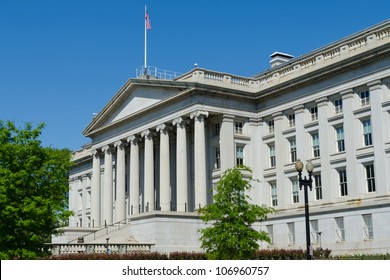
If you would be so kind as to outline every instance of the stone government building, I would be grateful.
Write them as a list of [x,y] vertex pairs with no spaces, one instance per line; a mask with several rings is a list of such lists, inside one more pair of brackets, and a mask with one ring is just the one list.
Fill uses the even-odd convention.
[[79,242],[131,246],[145,245],[162,252],[200,250],[198,229],[204,227],[195,210],[212,202],[212,186],[216,184],[225,170],[239,164],[245,164],[253,170],[253,176],[259,180],[250,194],[252,202],[275,207],[276,213],[256,224],[256,228],[268,231],[273,244],[261,244],[267,248],[305,248],[305,234],[303,192],[299,188],[294,163],[299,158],[303,161],[311,160],[314,165],[314,188],[309,194],[311,238],[313,247],[331,248],[334,254],[353,253],[390,253],[390,19],[297,58],[278,52],[271,55],[271,68],[250,78],[198,68],[172,79],[159,78],[152,74],[128,80],[82,133],[92,142],[73,154],[74,165],[70,173],[69,209],[75,212],[61,236],[53,237],[53,244],[62,244]]

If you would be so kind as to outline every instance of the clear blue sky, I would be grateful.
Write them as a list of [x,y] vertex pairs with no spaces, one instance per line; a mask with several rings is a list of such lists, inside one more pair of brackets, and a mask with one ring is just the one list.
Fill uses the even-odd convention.
[[148,65],[183,73],[192,69],[195,62],[203,68],[245,76],[251,76],[268,68],[269,56],[276,50],[298,56],[390,18],[390,4],[389,0],[353,1],[329,0],[325,1],[277,0],[268,1],[256,0],[227,1],[197,0],[193,1],[161,0],[0,0],[0,120],[14,120],[19,126],[26,122],[38,123],[44,121],[47,125],[41,138],[44,146],[78,149],[90,140],[82,136],[82,131],[90,123],[93,112],[99,112],[128,79],[134,77],[136,68],[143,64],[144,37],[144,6],[147,2],[152,28],[148,35]]

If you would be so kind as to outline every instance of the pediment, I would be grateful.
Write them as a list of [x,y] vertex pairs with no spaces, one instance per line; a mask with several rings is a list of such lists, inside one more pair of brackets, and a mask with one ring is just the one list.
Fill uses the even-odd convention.
[[110,124],[151,106],[163,100],[168,98],[176,93],[176,91],[164,89],[164,88],[137,87],[119,104],[117,104],[117,108],[108,116],[106,116],[106,120],[103,122],[103,126]]
[[165,86],[163,85],[157,85],[139,84],[130,82],[123,87],[108,103],[98,115],[93,120],[84,131],[83,134],[87,136],[94,131],[104,128],[121,121],[146,109],[150,108],[154,105],[177,94],[182,88]]

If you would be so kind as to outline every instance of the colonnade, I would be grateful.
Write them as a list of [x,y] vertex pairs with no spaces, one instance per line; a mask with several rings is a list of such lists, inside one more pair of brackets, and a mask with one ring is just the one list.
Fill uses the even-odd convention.
[[[157,210],[168,211],[175,209],[180,212],[195,210],[189,208],[188,151],[187,130],[192,119],[194,127],[194,175],[195,179],[194,188],[194,208],[198,208],[207,203],[207,180],[206,163],[205,120],[208,116],[208,112],[198,110],[190,114],[189,118],[179,117],[152,128],[147,129],[116,142],[102,147],[95,148],[92,153],[91,212],[91,223],[96,227],[121,221],[126,218],[126,174],[128,175],[131,214],[137,214],[141,212],[148,212]],[[171,156],[169,136],[170,130],[176,133],[176,205],[172,206],[171,193]],[[154,146],[156,137],[159,137],[159,186],[155,186],[155,167]],[[126,172],[126,156],[127,146],[129,146],[129,168]],[[143,142],[143,162],[141,161],[140,146]],[[116,187],[116,197],[114,202],[114,176]],[[101,158],[104,162],[103,177],[102,172]],[[115,168],[113,168],[113,155],[115,159]],[[140,171],[143,163],[143,175]],[[141,180],[144,185],[141,189]],[[159,187],[159,192],[154,191]],[[160,209],[155,209],[158,204]],[[142,202],[139,201],[142,194]],[[114,204],[115,202],[115,216],[114,213]]]

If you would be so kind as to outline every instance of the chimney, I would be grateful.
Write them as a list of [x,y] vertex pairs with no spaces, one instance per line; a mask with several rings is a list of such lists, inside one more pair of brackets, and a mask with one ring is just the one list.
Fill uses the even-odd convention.
[[275,67],[288,61],[293,58],[293,56],[285,53],[278,52],[274,52],[274,53],[270,55],[270,62],[271,68]]

